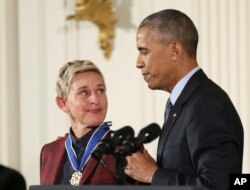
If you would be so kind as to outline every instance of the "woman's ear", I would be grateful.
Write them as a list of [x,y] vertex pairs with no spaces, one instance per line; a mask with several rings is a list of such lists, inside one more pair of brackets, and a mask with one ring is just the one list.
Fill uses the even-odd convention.
[[68,108],[65,102],[62,97],[57,96],[56,99],[56,103],[58,107],[62,110],[67,113],[68,112]]

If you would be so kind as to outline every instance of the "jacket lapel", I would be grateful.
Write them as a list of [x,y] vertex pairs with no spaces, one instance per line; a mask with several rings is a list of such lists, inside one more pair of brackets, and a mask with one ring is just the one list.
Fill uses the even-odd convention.
[[[85,167],[82,172],[82,177],[80,183],[80,184],[84,184],[88,178],[89,176],[97,166],[99,163],[96,159],[91,156],[90,156],[89,160],[87,162]],[[112,131],[109,131],[104,138],[110,138],[111,134],[112,134]],[[95,150],[94,148],[93,152]]]
[[88,178],[88,177],[95,168],[97,167],[98,161],[92,157],[91,156],[87,163],[85,167],[82,172],[82,177],[80,183],[80,184],[84,184]]
[[202,81],[207,79],[207,77],[204,72],[200,69],[192,76],[184,88],[174,105],[169,115],[167,122],[164,122],[161,135],[160,136],[157,151],[157,162],[158,164],[161,163],[163,152],[165,146],[172,128],[173,128],[176,121],[181,113],[183,109],[183,107],[186,102],[190,97],[191,95]]
[[174,106],[171,111],[168,118],[167,122],[164,122],[163,129],[162,127],[162,132],[160,136],[157,150],[157,161],[159,164],[162,156],[162,155],[165,144],[167,140],[167,138],[170,132],[174,125],[174,124],[178,117],[181,111],[182,110],[178,110],[178,111],[174,108],[177,106]]

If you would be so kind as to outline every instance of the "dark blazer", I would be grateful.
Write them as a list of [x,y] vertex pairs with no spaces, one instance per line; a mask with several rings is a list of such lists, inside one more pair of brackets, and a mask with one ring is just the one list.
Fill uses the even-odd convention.
[[230,173],[241,173],[242,169],[243,143],[243,128],[239,117],[230,99],[226,93],[206,76],[202,70],[198,70],[190,79],[172,108],[168,121],[164,125],[159,141],[157,152],[157,163],[159,167],[153,178],[152,185],[201,185],[213,189],[220,189],[218,190],[228,189]]
[[[58,179],[59,181],[60,174],[62,167],[63,160],[66,155],[65,142],[66,136],[53,142],[45,145],[44,146],[41,151],[40,164],[40,180],[41,184],[48,184],[46,185],[54,184],[58,184]],[[106,185],[117,184],[117,182],[114,176],[116,173],[116,162],[115,157],[111,154],[104,154],[102,159],[107,165],[108,169],[106,169],[95,160],[94,158],[90,157],[82,173],[83,175],[80,184]]]
[[17,171],[10,168],[6,167],[2,165],[0,165],[0,190],[26,190],[26,183],[24,177],[18,172]]

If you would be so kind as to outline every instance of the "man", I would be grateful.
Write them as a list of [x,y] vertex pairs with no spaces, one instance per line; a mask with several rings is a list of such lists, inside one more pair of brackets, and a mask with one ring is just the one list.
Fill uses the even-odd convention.
[[157,162],[145,150],[143,153],[137,152],[132,155],[127,157],[128,164],[125,169],[126,174],[139,181],[149,183],[153,185],[195,185],[205,187],[211,189],[228,189],[230,173],[241,173],[242,169],[243,141],[243,128],[239,117],[228,95],[217,85],[209,79],[198,65],[196,58],[196,54],[198,42],[198,33],[196,27],[188,16],[177,10],[168,9],[153,14],[145,18],[139,26],[136,38],[139,53],[136,66],[141,70],[142,74],[150,89],[155,90],[163,90],[170,93],[166,111],[170,108],[170,113],[166,117],[159,140],[157,151]]
[[6,167],[2,165],[0,165],[0,190],[26,190],[26,183],[24,177],[23,178],[22,174],[15,170],[8,167]]

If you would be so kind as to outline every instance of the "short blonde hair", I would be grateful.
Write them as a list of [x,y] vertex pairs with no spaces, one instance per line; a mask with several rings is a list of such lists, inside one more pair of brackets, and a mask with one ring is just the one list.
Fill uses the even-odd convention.
[[99,68],[92,62],[88,60],[74,60],[76,61],[69,62],[64,65],[59,71],[58,78],[57,76],[56,88],[57,96],[61,97],[64,100],[66,100],[69,92],[72,80],[76,74],[84,72],[93,71],[99,74],[102,78],[104,82],[104,84],[106,87],[103,75]]

